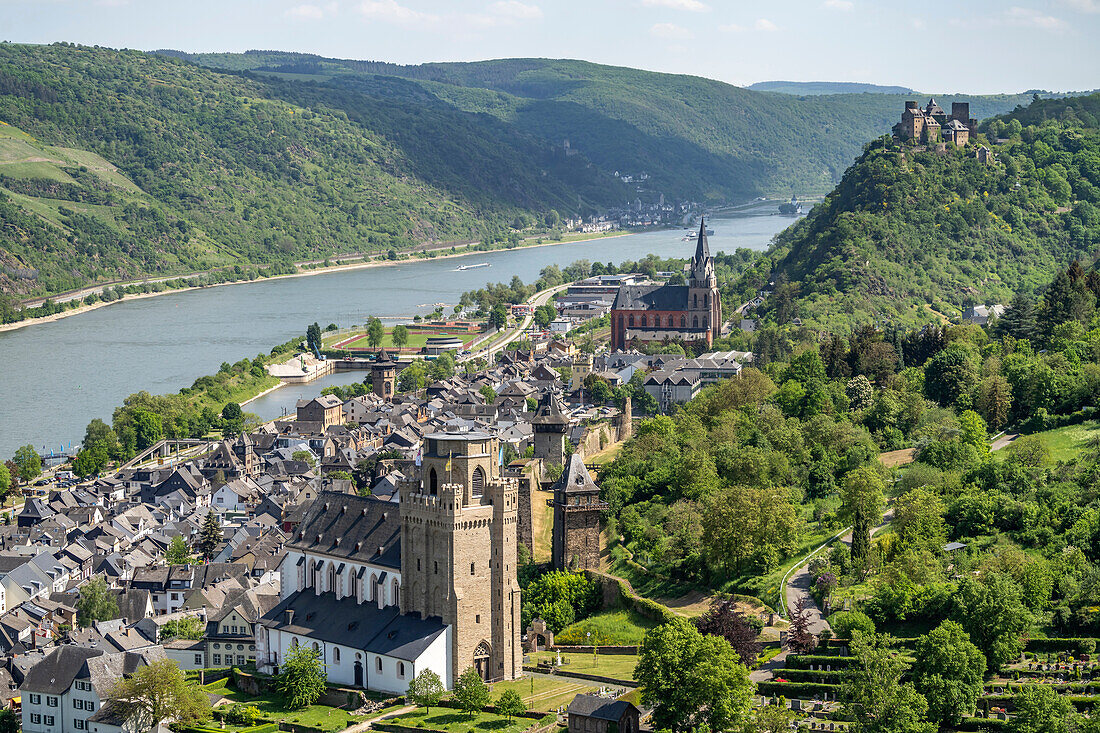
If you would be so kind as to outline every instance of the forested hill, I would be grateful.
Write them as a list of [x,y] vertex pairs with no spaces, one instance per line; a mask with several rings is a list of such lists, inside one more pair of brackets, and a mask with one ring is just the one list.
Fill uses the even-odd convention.
[[755,91],[766,91],[797,95],[848,94],[871,93],[900,95],[915,95],[915,91],[909,88],[900,86],[886,86],[866,83],[848,82],[807,82],[785,81],[766,81],[752,84],[745,88]]
[[[770,193],[786,196],[828,192],[861,150],[862,142],[885,132],[900,118],[906,95],[854,94],[803,97],[752,91],[701,77],[657,73],[572,60],[508,59],[466,63],[436,63],[408,66],[378,62],[333,59],[304,54],[256,50],[242,54],[186,54],[164,51],[207,66],[351,89],[374,97],[424,93],[464,111],[489,114],[515,129],[560,146],[568,138],[572,148],[606,171],[635,175],[649,173],[648,187],[669,197],[716,201]],[[1005,112],[1030,99],[1030,95],[999,95],[982,97],[936,96],[950,110],[950,101],[970,101],[972,114],[982,117]],[[396,84],[395,76],[411,83]]]
[[[1100,245],[1100,94],[1059,100],[1042,100],[982,124],[983,135],[963,149],[948,145],[944,153],[883,138],[870,143],[833,192],[804,219],[777,239],[770,254],[780,275],[770,314],[782,323],[799,316],[807,325],[928,322],[958,315],[967,303],[1008,303],[1016,291],[1032,292],[1075,259],[1093,263]],[[996,160],[982,164],[974,154],[982,142],[992,148]]]
[[181,60],[145,53],[63,45],[35,46],[0,44],[0,297],[57,292],[87,284],[150,274],[177,274],[252,263],[279,264],[341,252],[382,252],[436,240],[476,240],[506,237],[514,220],[555,209],[563,214],[598,211],[631,198],[633,192],[613,176],[493,117],[465,112],[427,95],[363,95],[350,90],[216,72]]

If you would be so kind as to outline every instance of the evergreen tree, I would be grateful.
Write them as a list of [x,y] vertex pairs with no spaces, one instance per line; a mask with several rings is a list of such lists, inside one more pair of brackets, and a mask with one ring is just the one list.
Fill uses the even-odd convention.
[[195,543],[195,549],[201,554],[203,558],[208,560],[212,558],[214,552],[223,539],[219,518],[217,512],[210,508],[202,526],[200,537],[197,543]]
[[1038,325],[1035,304],[1032,298],[1024,291],[1020,291],[1015,294],[1009,306],[995,325],[995,332],[999,335],[1007,335],[1019,340],[1027,340],[1033,342],[1038,334]]

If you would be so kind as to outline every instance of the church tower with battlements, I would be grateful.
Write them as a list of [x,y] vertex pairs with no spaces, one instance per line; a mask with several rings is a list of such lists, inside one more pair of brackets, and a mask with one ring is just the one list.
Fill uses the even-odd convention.
[[487,681],[510,680],[522,675],[522,649],[520,643],[520,591],[516,575],[518,500],[517,480],[504,477],[499,461],[499,442],[489,434],[472,431],[439,432],[425,436],[420,476],[400,484],[401,532],[402,612],[439,617],[451,627],[452,677],[454,681],[471,666]]

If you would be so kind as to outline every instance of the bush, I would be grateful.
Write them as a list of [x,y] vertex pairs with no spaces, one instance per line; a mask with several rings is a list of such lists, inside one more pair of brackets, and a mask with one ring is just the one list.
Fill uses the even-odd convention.
[[858,631],[864,633],[874,633],[876,629],[873,621],[864,613],[857,611],[843,611],[832,614],[828,620],[831,626],[836,634],[837,638],[851,639],[853,632]]

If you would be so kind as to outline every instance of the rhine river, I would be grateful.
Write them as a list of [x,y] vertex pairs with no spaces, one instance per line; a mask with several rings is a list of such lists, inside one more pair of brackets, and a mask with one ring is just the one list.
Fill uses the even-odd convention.
[[[41,453],[81,441],[88,421],[98,416],[109,423],[114,409],[128,395],[143,389],[154,394],[176,392],[203,375],[215,373],[222,362],[250,358],[303,332],[309,323],[361,324],[370,316],[404,320],[433,311],[435,303],[456,304],[462,292],[519,276],[525,283],[536,280],[541,269],[552,264],[564,266],[581,259],[618,262],[639,259],[651,253],[661,257],[691,257],[695,241],[681,241],[682,230],[664,230],[585,242],[478,253],[444,260],[414,260],[393,265],[208,288],[119,303],[85,313],[0,334],[0,363],[5,366],[0,386],[0,459],[9,458],[20,445],[33,444]],[[794,221],[774,213],[774,203],[750,213],[707,221],[716,233],[710,238],[711,252],[731,252],[738,248],[765,249],[774,235]],[[362,373],[350,372],[302,385],[285,386],[245,407],[266,419],[278,416],[301,396],[315,396],[324,385],[362,379]],[[491,267],[456,271],[461,264],[489,263]]]

